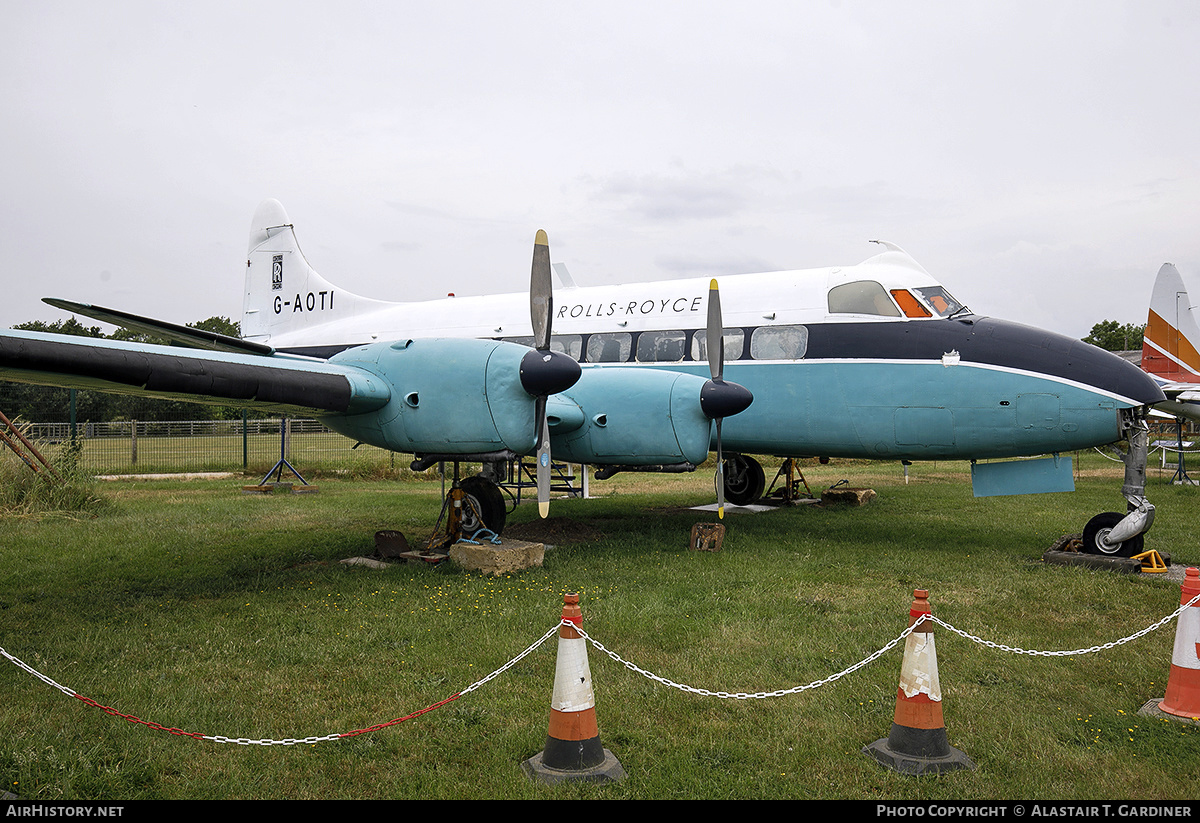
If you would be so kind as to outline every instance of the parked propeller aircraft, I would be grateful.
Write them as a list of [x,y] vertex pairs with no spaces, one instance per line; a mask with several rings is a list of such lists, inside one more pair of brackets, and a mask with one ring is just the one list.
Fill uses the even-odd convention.
[[[540,472],[554,459],[596,465],[600,479],[622,471],[690,471],[717,449],[723,474],[718,490],[735,503],[750,503],[764,492],[764,470],[750,455],[971,460],[977,495],[1073,489],[1070,461],[1057,453],[1127,440],[1130,444],[1126,488],[1130,514],[1101,526],[1109,542],[1093,540],[1092,551],[1131,552],[1152,520],[1153,508],[1144,498],[1146,408],[1166,398],[1148,375],[1115,355],[1064,336],[973,314],[897,245],[882,243],[883,251],[858,265],[724,277],[724,313],[713,281],[694,279],[561,289],[557,303],[551,294],[548,242],[538,232],[529,296],[518,293],[394,304],[353,294],[322,279],[303,256],[287,213],[277,201],[267,200],[258,208],[251,226],[240,340],[86,304],[47,299],[53,306],[192,346],[195,350],[14,331],[0,333],[0,378],[250,407],[320,417],[329,427],[360,442],[415,455],[418,468],[443,460],[497,463],[536,453]],[[503,500],[488,480],[471,478],[485,520],[503,518]],[[973,461],[1050,454],[1053,458],[980,463]],[[548,476],[539,475],[539,503],[547,502]]]

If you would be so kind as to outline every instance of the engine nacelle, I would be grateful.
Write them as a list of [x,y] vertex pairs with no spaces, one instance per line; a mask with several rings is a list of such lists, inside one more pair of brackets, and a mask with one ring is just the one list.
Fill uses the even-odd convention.
[[329,360],[333,363],[350,365],[376,375],[390,387],[392,397],[384,408],[365,414],[324,418],[326,425],[348,437],[389,450],[415,454],[486,454],[508,450],[520,454],[531,452],[536,443],[534,398],[522,387],[520,372],[522,358],[531,351],[525,346],[495,341],[464,339],[423,339],[364,345],[343,351]]
[[[700,408],[700,394],[707,380],[694,375],[651,368],[613,367],[585,368],[576,385],[554,397],[550,412],[564,421],[562,425],[551,428],[552,452],[555,460],[602,465],[652,466],[686,463],[699,464],[708,457],[712,423]],[[570,415],[564,398],[579,408],[581,414]]]

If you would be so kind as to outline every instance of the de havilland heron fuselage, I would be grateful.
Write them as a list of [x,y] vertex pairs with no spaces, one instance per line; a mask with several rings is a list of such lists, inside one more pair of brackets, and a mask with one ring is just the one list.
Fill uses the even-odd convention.
[[[174,337],[196,351],[16,332],[0,335],[0,379],[88,387],[314,414],[335,430],[358,441],[432,460],[460,457],[487,461],[548,450],[557,459],[619,470],[688,470],[722,446],[735,484],[755,455],[971,461],[1058,453],[1121,441],[1144,429],[1144,409],[1166,398],[1153,380],[1137,367],[1101,349],[1061,335],[973,314],[907,254],[892,244],[860,265],[722,277],[719,303],[708,278],[580,288],[536,288],[520,293],[396,303],[363,298],[322,279],[305,260],[282,205],[268,199],[254,215],[245,278],[242,339],[221,338],[86,304],[51,302],[91,317]],[[706,406],[699,396],[726,381],[748,389],[727,405]],[[1018,493],[1023,482],[1019,471],[1003,481]],[[723,360],[708,353],[722,339]]]

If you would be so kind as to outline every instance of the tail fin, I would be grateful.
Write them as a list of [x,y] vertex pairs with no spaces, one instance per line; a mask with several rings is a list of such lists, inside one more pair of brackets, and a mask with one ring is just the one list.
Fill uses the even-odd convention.
[[1160,268],[1153,289],[1142,351],[1142,369],[1151,374],[1175,382],[1200,382],[1200,352],[1196,349],[1200,342],[1200,331],[1192,314],[1189,296],[1179,273],[1174,265],[1167,263]]
[[267,199],[259,205],[253,218],[250,232],[241,329],[243,338],[262,343],[285,334],[290,335],[340,320],[347,320],[358,314],[388,305],[384,302],[361,297],[337,288],[324,279],[311,267],[298,246],[293,227],[283,207],[277,200]]

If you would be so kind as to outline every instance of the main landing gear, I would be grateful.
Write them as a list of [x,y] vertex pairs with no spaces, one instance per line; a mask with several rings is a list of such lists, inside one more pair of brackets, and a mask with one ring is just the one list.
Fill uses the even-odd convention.
[[437,526],[423,548],[423,553],[444,555],[452,545],[461,539],[498,538],[504,527],[507,516],[507,507],[502,493],[496,483],[481,474],[459,480],[459,464],[455,461],[452,485],[444,500]]
[[[798,466],[796,458],[785,458],[768,490],[763,467],[753,458],[738,453],[724,458],[723,467],[725,499],[733,505],[746,506],[767,498],[775,505],[780,502],[787,505],[802,499],[812,499],[812,492]],[[805,493],[801,493],[801,485]]]
[[751,504],[761,498],[765,488],[765,474],[761,465],[755,459],[742,455],[734,454],[726,457],[723,462],[724,494],[726,501],[734,505],[742,506]]
[[1127,411],[1122,413],[1122,425],[1127,448],[1117,450],[1125,466],[1125,480],[1121,491],[1127,502],[1127,514],[1108,512],[1096,515],[1085,526],[1082,537],[1082,550],[1086,553],[1098,554],[1116,557],[1132,557],[1142,552],[1145,534],[1153,523],[1155,507],[1145,498],[1145,480],[1148,455],[1148,424],[1143,416]]

